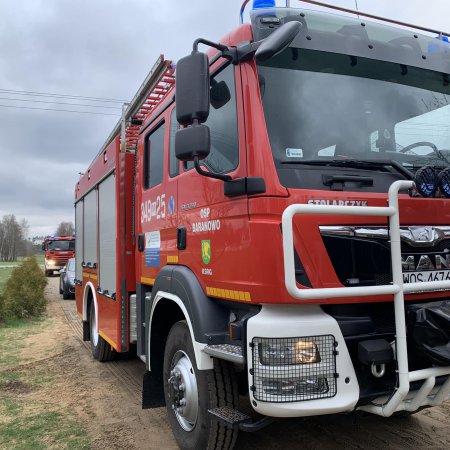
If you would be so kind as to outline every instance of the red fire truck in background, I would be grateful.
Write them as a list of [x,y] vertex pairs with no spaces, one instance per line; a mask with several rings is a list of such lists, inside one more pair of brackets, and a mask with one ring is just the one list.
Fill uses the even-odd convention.
[[[340,8],[346,15],[273,7],[275,2],[254,0],[250,23],[243,23],[218,43],[198,39],[191,54],[174,65],[160,57],[91,165],[76,185],[76,304],[83,323],[84,340],[90,340],[94,358],[107,362],[117,353],[135,351],[146,365],[143,387],[143,407],[166,406],[172,430],[181,449],[232,449],[238,430],[255,431],[276,418],[365,411],[382,416],[413,412],[448,400],[450,391],[449,319],[450,263],[450,47],[443,33]],[[197,49],[200,44],[211,47],[208,56]]]
[[45,252],[44,257],[45,275],[50,276],[55,271],[62,269],[70,258],[75,256],[75,236],[56,236],[52,235],[47,237],[42,244],[42,250]]

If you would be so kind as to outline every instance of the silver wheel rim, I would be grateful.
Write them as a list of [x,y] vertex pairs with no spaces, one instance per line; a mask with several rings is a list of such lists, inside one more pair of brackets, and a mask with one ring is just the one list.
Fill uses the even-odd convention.
[[91,340],[95,348],[97,346],[98,342],[97,322],[96,320],[95,309],[91,317]]
[[186,353],[182,351],[177,351],[172,359],[169,378],[168,381],[169,395],[172,402],[172,408],[181,427],[188,432],[192,431],[196,424],[198,415],[198,392],[196,378],[194,369],[190,359]]

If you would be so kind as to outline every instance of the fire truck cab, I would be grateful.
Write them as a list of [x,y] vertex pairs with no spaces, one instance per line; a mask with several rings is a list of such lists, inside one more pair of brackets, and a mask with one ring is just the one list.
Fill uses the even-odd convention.
[[47,237],[42,244],[42,249],[44,252],[44,261],[45,275],[50,276],[54,271],[61,270],[65,265],[69,259],[75,256],[75,236],[57,236],[53,235]]
[[[174,65],[161,56],[97,156],[76,187],[76,300],[86,340],[90,340],[94,357],[107,362],[118,352],[135,351],[146,364],[143,386],[143,407],[165,406],[174,435],[181,448],[233,448],[238,430],[255,431],[276,418],[343,413],[361,410],[382,416],[413,412],[448,400],[450,391],[450,206],[450,105],[450,47],[443,34],[421,28],[385,25],[392,21],[364,14],[353,17],[292,8],[265,7],[255,0],[250,23],[244,23],[218,43],[197,39],[190,55]],[[199,45],[210,46],[208,55],[199,51]]]

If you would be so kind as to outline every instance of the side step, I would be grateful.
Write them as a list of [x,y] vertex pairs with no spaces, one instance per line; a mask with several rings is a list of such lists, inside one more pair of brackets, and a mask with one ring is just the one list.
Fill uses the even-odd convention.
[[208,411],[215,419],[223,423],[227,426],[231,428],[239,429],[246,432],[254,432],[263,428],[273,422],[276,419],[271,417],[266,417],[256,420],[253,419],[248,415],[232,408],[227,406],[212,409]]
[[244,364],[245,362],[241,346],[226,344],[221,344],[217,345],[209,345],[205,347],[202,351],[213,357],[220,359],[226,360],[238,364]]

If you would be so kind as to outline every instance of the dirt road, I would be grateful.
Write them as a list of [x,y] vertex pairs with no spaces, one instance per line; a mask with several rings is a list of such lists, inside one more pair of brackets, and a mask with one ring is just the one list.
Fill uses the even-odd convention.
[[[109,363],[99,363],[91,358],[89,345],[81,341],[81,325],[75,309],[74,301],[63,301],[58,293],[58,278],[50,278],[48,287],[49,313],[54,316],[55,326],[52,330],[32,338],[43,347],[53,349],[55,361],[49,359],[49,363],[56,363],[59,369],[65,372],[65,382],[52,388],[56,399],[76,411],[88,432],[94,449],[168,449],[177,448],[171,433],[164,408],[149,410],[141,410],[141,383],[144,366],[139,360],[125,358]],[[443,406],[426,410],[412,417],[383,419],[378,417],[348,415],[280,421],[254,434],[240,434],[236,449],[338,449],[450,449],[450,401]]]

